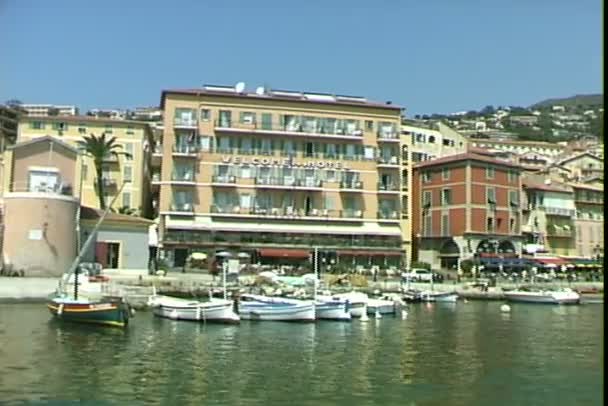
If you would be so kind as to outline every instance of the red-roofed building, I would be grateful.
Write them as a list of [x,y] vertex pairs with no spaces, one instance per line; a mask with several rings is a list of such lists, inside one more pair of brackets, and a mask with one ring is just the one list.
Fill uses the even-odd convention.
[[515,256],[521,253],[522,238],[520,230],[522,214],[520,205],[521,183],[519,167],[509,162],[495,159],[484,155],[469,152],[420,163],[414,166],[412,215],[413,221],[413,233],[417,246],[413,253],[418,254],[418,260],[430,263],[434,269],[439,268],[456,269],[460,260],[473,257],[476,252],[481,256]]

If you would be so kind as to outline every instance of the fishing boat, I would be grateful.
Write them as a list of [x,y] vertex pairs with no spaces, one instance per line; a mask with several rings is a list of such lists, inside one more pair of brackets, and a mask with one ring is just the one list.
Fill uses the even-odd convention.
[[534,303],[549,304],[580,304],[580,295],[576,292],[569,288],[551,290],[529,287],[525,287],[523,288],[504,292],[504,295],[507,301],[512,302]]
[[379,315],[388,314],[396,314],[396,304],[394,300],[377,299],[369,298],[367,302],[367,314],[372,315],[381,314]]
[[348,321],[353,320],[350,311],[350,302],[347,300],[332,296],[317,295],[315,305],[316,318],[329,320]]
[[239,315],[241,319],[267,321],[283,321],[314,322],[316,318],[315,315],[315,305],[314,301],[310,301],[248,294],[243,294],[237,299]]
[[215,298],[211,298],[209,302],[191,300],[153,294],[148,300],[148,305],[152,308],[154,316],[176,320],[184,320],[208,322],[229,323],[234,324],[239,323],[240,317],[233,311],[233,302],[229,300]]
[[[124,183],[112,201],[105,210],[69,268],[60,279],[58,288],[56,292],[46,305],[50,312],[56,320],[63,322],[90,323],[100,325],[126,327],[133,312],[125,298],[116,296],[90,295],[79,295],[79,287],[83,284],[79,281],[80,263],[84,254],[90,247],[99,228],[106,217],[115,201],[124,187]],[[73,280],[73,292],[67,293],[67,287]]]
[[403,300],[407,303],[418,303],[422,301],[422,291],[414,289],[408,289],[403,291]]
[[455,292],[449,292],[427,291],[422,291],[418,294],[420,295],[420,300],[424,302],[444,302],[455,303],[458,298],[458,294]]

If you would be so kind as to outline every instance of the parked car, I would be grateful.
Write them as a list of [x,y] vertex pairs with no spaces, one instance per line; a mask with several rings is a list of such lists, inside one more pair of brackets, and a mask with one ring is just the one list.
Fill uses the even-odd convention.
[[402,279],[405,283],[409,279],[410,282],[431,282],[432,279],[435,282],[443,282],[443,275],[439,274],[426,269],[418,268],[414,268],[401,274]]

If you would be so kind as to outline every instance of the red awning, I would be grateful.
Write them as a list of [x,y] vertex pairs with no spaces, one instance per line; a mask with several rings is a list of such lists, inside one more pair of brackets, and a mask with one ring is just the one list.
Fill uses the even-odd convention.
[[546,265],[550,265],[551,264],[560,266],[563,265],[569,264],[569,262],[561,258],[560,258],[554,257],[556,258],[534,258],[534,260],[541,263],[542,264]]
[[290,258],[308,258],[311,252],[306,250],[288,249],[272,249],[259,249],[259,255],[263,257],[269,257]]
[[394,251],[337,251],[338,256],[339,255],[360,256],[402,256],[403,254],[402,252]]

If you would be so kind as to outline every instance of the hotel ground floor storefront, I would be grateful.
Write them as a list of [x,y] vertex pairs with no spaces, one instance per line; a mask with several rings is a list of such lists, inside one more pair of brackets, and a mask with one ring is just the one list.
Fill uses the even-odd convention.
[[405,268],[409,263],[410,246],[404,244],[399,224],[384,224],[376,222],[334,223],[289,222],[260,219],[219,220],[208,217],[187,218],[167,215],[163,217],[161,232],[162,254],[171,267],[186,267],[188,259],[194,256],[205,260],[205,267],[210,271],[225,258],[238,259],[245,265],[290,266],[294,268],[311,270],[313,254],[316,247],[325,271],[346,272],[361,269],[378,269]]

